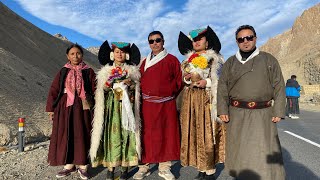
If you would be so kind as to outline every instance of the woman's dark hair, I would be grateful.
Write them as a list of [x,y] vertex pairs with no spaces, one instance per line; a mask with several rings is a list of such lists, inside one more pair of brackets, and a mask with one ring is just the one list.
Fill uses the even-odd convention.
[[70,49],[74,48],[75,47],[79,49],[82,54],[83,54],[83,49],[80,45],[76,43],[77,44],[72,44],[67,48],[66,53],[67,55],[69,53]]
[[163,34],[159,31],[155,31],[151,32],[148,36],[148,41],[151,35],[152,36],[157,34],[161,36],[159,37],[163,38],[161,39],[164,40]]
[[237,38],[237,34],[242,30],[247,29],[251,30],[254,34],[255,38],[256,37],[256,33],[254,28],[252,26],[248,25],[243,25],[239,27],[238,28],[235,33],[236,38]]
[[292,75],[291,78],[292,79],[296,79],[298,77],[296,75]]

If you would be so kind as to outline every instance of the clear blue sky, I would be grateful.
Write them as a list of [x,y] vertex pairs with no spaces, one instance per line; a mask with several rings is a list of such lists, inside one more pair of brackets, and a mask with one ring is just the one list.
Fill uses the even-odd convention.
[[258,46],[264,44],[268,39],[284,32],[292,27],[295,19],[303,13],[303,11],[315,5],[320,2],[319,0],[271,0],[267,1],[263,0],[248,0],[244,1],[234,0],[221,1],[217,0],[190,0],[186,1],[180,0],[160,0],[152,2],[149,0],[66,0],[2,0],[3,3],[16,13],[46,32],[53,34],[60,33],[71,41],[76,42],[87,48],[93,46],[100,46],[104,40],[113,41],[124,41],[137,44],[143,56],[146,56],[149,51],[147,40],[148,33],[154,30],[160,30],[165,36],[165,46],[169,52],[177,56],[181,61],[183,58],[178,51],[177,44],[178,33],[181,31],[186,34],[191,30],[204,27],[210,25],[218,35],[222,44],[221,54],[226,58],[235,53],[237,49],[235,41],[234,33],[237,27],[244,24],[250,24],[256,28],[258,39]]

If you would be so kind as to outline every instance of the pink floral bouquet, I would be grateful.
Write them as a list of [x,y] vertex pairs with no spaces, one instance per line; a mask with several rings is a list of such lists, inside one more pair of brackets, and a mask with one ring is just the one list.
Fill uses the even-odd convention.
[[120,67],[116,67],[111,70],[111,74],[105,84],[106,84],[107,87],[110,87],[112,83],[117,82],[119,82],[127,78],[128,76],[128,71],[126,70],[124,70]]

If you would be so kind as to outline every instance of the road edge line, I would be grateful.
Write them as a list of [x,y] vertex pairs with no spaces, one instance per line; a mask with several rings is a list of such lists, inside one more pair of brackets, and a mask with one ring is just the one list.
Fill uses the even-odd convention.
[[283,131],[293,136],[302,140],[311,144],[320,148],[320,144],[318,144],[310,140],[296,134],[289,131]]

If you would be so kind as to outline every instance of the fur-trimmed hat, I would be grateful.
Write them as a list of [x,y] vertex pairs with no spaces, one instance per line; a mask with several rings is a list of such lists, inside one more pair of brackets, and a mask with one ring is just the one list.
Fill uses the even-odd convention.
[[193,50],[193,48],[192,41],[196,38],[200,36],[206,36],[206,38],[208,42],[208,49],[212,49],[217,52],[218,54],[221,49],[221,44],[219,39],[215,32],[208,26],[206,27],[208,28],[197,29],[190,31],[189,36],[189,37],[184,34],[184,33],[180,31],[178,42],[178,47],[181,54],[184,55]]
[[141,56],[140,52],[138,48],[134,43],[131,46],[130,43],[124,42],[112,42],[110,48],[108,41],[106,40],[100,47],[98,55],[98,58],[101,65],[105,65],[107,64],[111,65],[113,64],[113,60],[111,60],[110,55],[116,47],[124,51],[129,54],[129,59],[127,59],[126,63],[137,65],[140,63]]

